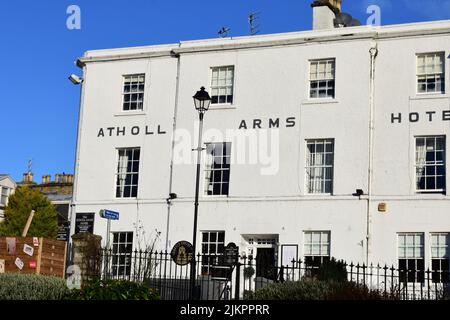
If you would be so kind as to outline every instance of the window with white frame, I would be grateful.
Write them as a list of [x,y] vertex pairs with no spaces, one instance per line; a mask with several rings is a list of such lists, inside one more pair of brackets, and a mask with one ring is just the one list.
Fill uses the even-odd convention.
[[437,53],[431,53],[421,54],[417,55],[417,93],[445,93],[445,57],[443,52],[439,52]]
[[116,176],[116,198],[126,198],[137,197],[138,191],[139,166],[140,156],[140,148],[125,148],[121,149],[118,149],[118,160]]
[[323,263],[330,260],[330,231],[304,231],[304,262],[307,267],[312,267],[317,268]]
[[310,61],[310,98],[335,98],[335,59],[324,59],[322,60],[316,60]]
[[144,99],[145,81],[145,74],[137,74],[135,75],[128,75],[124,76],[123,101],[123,111],[143,110]]
[[450,278],[449,275],[449,270],[450,246],[449,248],[450,240],[450,233],[431,233],[431,254],[432,262],[431,260],[432,268],[432,277],[433,283],[449,283]]
[[113,277],[120,278],[132,275],[131,274],[132,251],[133,245],[133,232],[113,232],[112,253],[112,267]]
[[419,192],[444,192],[446,188],[445,148],[445,136],[424,136],[415,138],[416,146],[415,166],[416,172],[416,190]]
[[224,247],[225,241],[225,231],[206,231],[202,233],[202,262],[201,271],[202,275],[209,275],[218,276],[220,272],[220,268],[216,268],[219,264],[223,263]]
[[399,278],[400,282],[424,282],[424,274],[425,270],[424,259],[424,237],[423,233],[404,233],[402,234],[398,234],[399,266]]
[[212,67],[211,92],[211,104],[233,104],[234,88],[234,66],[225,66],[223,67]]
[[1,191],[0,200],[0,205],[6,206],[7,204],[8,199],[9,195],[9,188],[5,187],[0,187]]
[[333,177],[334,155],[334,139],[315,139],[306,141],[307,146],[306,155],[306,184],[307,192],[311,194],[331,194],[333,190]]
[[205,173],[205,195],[228,195],[229,193],[230,170],[231,154],[231,143],[208,143],[206,146]]

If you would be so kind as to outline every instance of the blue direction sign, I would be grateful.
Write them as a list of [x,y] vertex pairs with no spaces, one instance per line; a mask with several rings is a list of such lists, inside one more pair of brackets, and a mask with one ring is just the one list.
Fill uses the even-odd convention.
[[110,220],[119,220],[119,212],[115,212],[110,210],[105,210],[107,209],[100,211],[100,216],[103,218]]

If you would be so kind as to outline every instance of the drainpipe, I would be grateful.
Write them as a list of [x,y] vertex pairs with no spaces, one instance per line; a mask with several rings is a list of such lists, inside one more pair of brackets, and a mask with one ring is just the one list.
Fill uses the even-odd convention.
[[371,60],[370,65],[370,99],[369,104],[370,108],[369,121],[369,147],[368,154],[369,158],[368,173],[368,189],[367,206],[366,229],[366,265],[370,264],[369,263],[370,241],[371,241],[370,237],[371,207],[372,191],[373,169],[373,152],[374,130],[374,106],[375,96],[374,98],[375,90],[375,61],[378,53],[377,44],[376,42],[373,42],[369,51]]
[[178,105],[179,95],[180,70],[180,55],[173,52],[171,52],[171,56],[177,59],[177,67],[176,84],[175,101],[173,121],[172,135],[171,158],[170,166],[169,185],[169,198],[167,198],[167,212],[166,231],[165,250],[167,251],[169,247],[169,242],[170,220],[170,216],[172,203],[171,201],[170,194],[172,193],[173,181],[174,152],[175,142],[175,134],[176,130]]

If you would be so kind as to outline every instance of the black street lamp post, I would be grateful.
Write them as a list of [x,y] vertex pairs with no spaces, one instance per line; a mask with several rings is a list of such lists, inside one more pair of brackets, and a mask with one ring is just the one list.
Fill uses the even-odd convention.
[[205,113],[209,108],[211,101],[211,99],[208,93],[203,86],[200,90],[201,91],[197,91],[195,95],[193,96],[195,108],[199,114],[199,128],[198,145],[197,149],[192,150],[197,152],[197,163],[196,182],[196,186],[194,208],[194,215],[193,238],[193,257],[191,263],[191,273],[190,277],[191,283],[191,299],[196,299],[196,252],[197,230],[198,211],[199,201],[198,203],[199,195],[199,186],[201,157],[201,153],[203,149],[202,146],[203,118]]

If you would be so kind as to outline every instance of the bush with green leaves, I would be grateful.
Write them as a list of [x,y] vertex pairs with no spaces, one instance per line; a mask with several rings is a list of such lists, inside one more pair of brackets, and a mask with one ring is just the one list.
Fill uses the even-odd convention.
[[58,213],[54,205],[37,189],[31,189],[24,186],[16,189],[14,194],[9,197],[8,204],[5,208],[4,213],[4,220],[0,222],[0,236],[21,236],[30,214],[32,210],[36,211],[27,235],[30,237],[42,237],[55,240],[58,232]]
[[300,281],[296,281],[280,283],[275,283],[251,293],[247,292],[246,299],[253,300],[378,300],[386,298],[376,291],[370,291],[366,286],[350,282],[325,281],[313,280],[304,280]]
[[66,285],[64,279],[54,277],[26,274],[0,274],[0,300],[64,300],[70,293],[70,291]]
[[348,278],[347,279],[347,274],[346,265],[344,261],[341,260],[337,261],[334,257],[332,259],[321,264],[318,271],[317,278],[319,280],[324,281],[347,282]]
[[156,291],[144,283],[139,283],[123,280],[105,280],[93,279],[80,289],[73,289],[70,299],[75,300],[159,300],[160,298]]

